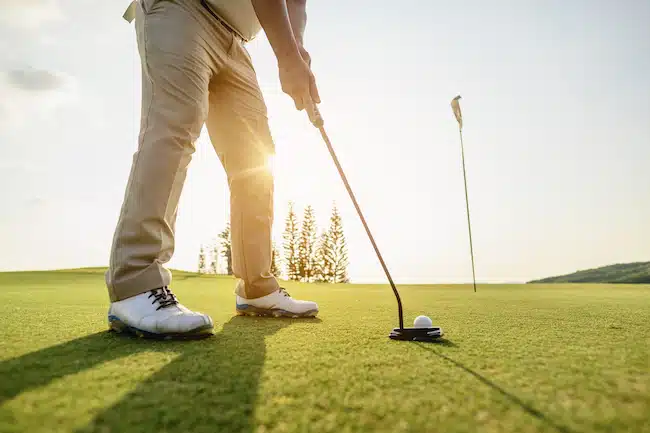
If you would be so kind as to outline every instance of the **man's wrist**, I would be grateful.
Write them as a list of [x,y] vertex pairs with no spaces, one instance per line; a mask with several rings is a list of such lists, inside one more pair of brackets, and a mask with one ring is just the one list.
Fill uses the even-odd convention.
[[295,64],[297,62],[302,61],[302,57],[299,50],[299,45],[294,45],[293,49],[289,48],[283,52],[276,53],[276,57],[280,66]]

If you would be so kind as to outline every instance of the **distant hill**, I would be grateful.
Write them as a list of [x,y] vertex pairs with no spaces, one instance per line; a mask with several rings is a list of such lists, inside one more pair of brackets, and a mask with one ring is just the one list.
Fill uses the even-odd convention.
[[605,283],[632,284],[650,284],[650,262],[634,262],[636,263],[616,264],[590,269],[578,271],[570,274],[529,281],[528,283]]

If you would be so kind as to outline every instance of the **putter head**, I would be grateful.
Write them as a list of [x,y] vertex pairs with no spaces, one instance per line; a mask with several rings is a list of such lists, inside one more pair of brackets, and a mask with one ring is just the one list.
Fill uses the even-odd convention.
[[438,327],[433,327],[429,328],[394,328],[388,337],[394,340],[413,341],[432,342],[440,338],[444,335],[442,328]]

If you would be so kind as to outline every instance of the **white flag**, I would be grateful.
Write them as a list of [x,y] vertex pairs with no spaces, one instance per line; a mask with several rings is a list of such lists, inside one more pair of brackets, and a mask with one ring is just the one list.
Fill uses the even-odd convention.
[[461,129],[463,125],[462,120],[462,116],[461,109],[459,103],[459,99],[461,99],[461,95],[457,95],[451,102],[452,109]]

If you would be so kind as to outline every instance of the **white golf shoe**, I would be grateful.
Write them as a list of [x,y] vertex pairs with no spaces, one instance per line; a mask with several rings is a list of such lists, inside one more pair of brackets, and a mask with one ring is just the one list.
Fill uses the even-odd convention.
[[263,297],[252,299],[246,299],[239,296],[236,297],[236,310],[238,315],[264,316],[285,317],[315,317],[318,313],[318,305],[314,302],[293,299],[282,287],[279,290]]
[[111,303],[108,313],[109,330],[117,332],[128,332],[144,338],[171,339],[201,338],[212,335],[213,325],[212,319],[207,315],[192,311],[180,304],[171,290],[167,287],[162,287],[119,301]]

